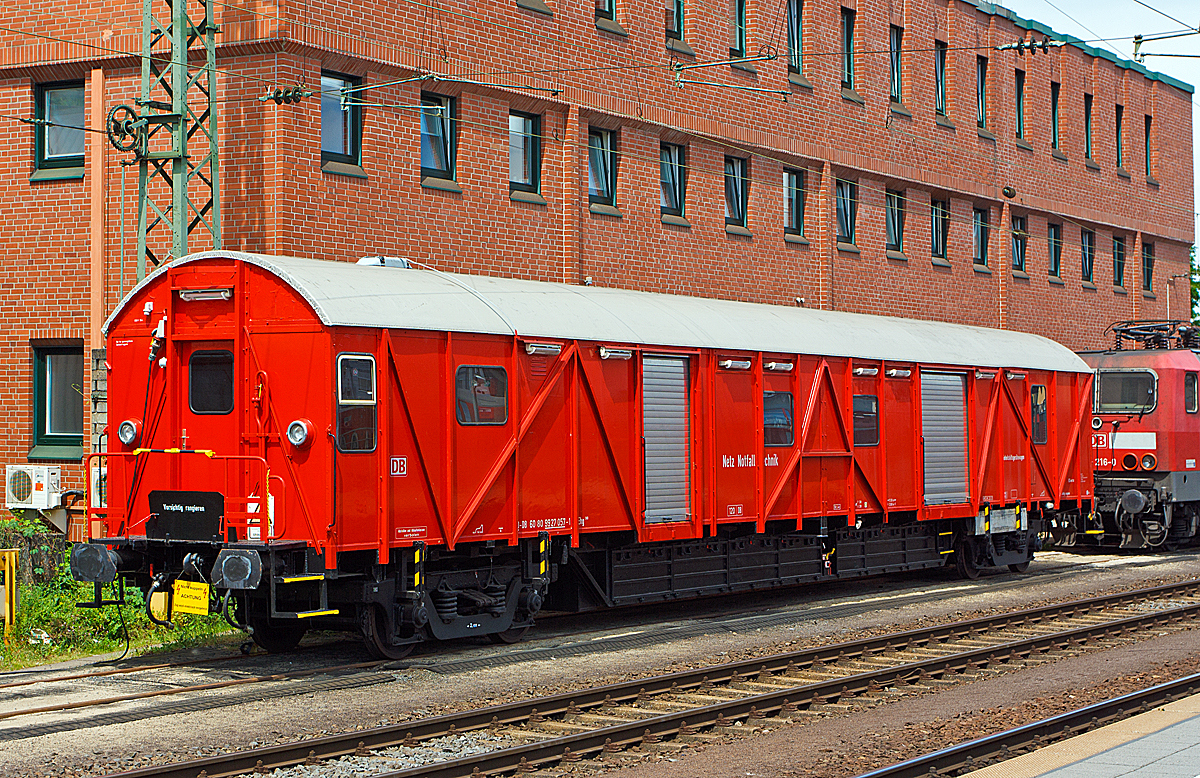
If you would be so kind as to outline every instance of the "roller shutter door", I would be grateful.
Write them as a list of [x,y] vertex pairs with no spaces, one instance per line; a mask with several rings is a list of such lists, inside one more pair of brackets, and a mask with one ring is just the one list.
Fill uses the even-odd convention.
[[642,362],[642,390],[645,486],[645,522],[650,523],[690,520],[690,421],[688,383],[688,358],[645,356]]
[[927,506],[967,502],[966,418],[964,377],[960,374],[921,372],[922,432],[924,444],[924,502]]

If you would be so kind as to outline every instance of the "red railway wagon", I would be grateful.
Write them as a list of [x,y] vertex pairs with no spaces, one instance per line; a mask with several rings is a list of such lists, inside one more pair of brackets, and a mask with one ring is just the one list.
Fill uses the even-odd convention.
[[1080,355],[1097,372],[1092,439],[1096,474],[1094,515],[1063,516],[1064,523],[1051,528],[1056,545],[1115,546],[1123,548],[1170,548],[1197,543],[1200,527],[1200,397],[1197,386],[1200,381],[1200,331],[1188,321],[1121,321],[1109,327],[1115,336],[1115,349]]
[[271,651],[293,647],[308,626],[361,631],[373,653],[400,657],[418,641],[484,634],[505,642],[518,638],[542,607],[578,610],[954,564],[966,576],[987,565],[1028,566],[1045,517],[1090,510],[1093,468],[1088,433],[1092,374],[1077,356],[1052,341],[1026,334],[920,321],[417,270],[379,257],[353,264],[213,251],[183,258],[151,275],[127,296],[107,322],[111,450],[91,457],[94,543],[78,545],[71,560],[76,577],[102,584],[119,578],[190,603],[203,596]]

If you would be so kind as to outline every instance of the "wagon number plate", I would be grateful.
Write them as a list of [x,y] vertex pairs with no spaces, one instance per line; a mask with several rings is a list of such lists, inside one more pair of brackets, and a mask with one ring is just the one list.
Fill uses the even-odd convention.
[[209,614],[209,584],[177,580],[173,584],[174,593],[172,606],[174,612],[204,615]]

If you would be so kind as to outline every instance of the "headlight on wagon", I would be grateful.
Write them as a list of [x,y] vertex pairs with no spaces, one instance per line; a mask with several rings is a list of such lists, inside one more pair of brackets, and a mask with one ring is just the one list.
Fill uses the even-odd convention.
[[140,420],[129,419],[122,422],[118,427],[117,432],[117,436],[121,443],[127,446],[133,446],[140,440],[141,426]]
[[1141,457],[1141,466],[1143,470],[1151,471],[1155,469],[1157,462],[1156,457],[1152,454],[1147,453]]
[[314,436],[314,429],[312,423],[307,419],[301,418],[290,423],[287,429],[287,438],[296,448],[301,449],[306,447],[311,444]]

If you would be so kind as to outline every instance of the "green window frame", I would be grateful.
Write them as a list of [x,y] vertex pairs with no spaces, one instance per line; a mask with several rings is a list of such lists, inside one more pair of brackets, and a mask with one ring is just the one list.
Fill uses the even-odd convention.
[[[361,164],[362,118],[358,92],[344,90],[354,90],[361,85],[361,80],[347,75],[322,70],[320,103],[321,121],[321,163],[339,163],[356,166]],[[347,105],[342,104],[343,97],[347,99]]]
[[84,165],[85,143],[84,116],[84,81],[70,81],[40,84],[35,87],[35,117],[38,122],[35,126],[35,154],[36,166],[39,170],[71,168],[80,168]]
[[77,459],[81,457],[84,427],[84,354],[82,345],[77,346],[49,345],[45,346],[33,345],[33,392],[34,446],[29,455],[30,459],[42,458],[53,459]]

